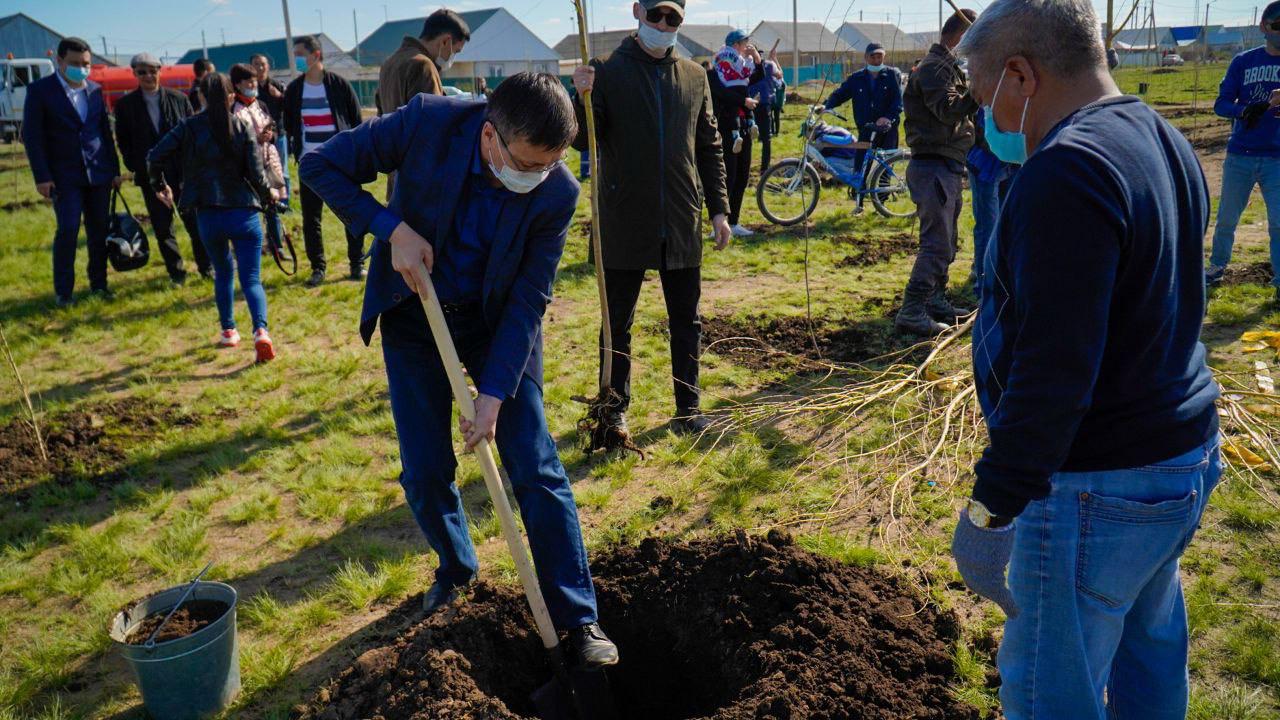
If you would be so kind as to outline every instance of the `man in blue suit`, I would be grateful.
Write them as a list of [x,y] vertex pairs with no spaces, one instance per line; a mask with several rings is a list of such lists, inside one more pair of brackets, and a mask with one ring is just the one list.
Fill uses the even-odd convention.
[[[561,158],[578,130],[571,101],[555,76],[519,72],[503,81],[487,103],[420,94],[400,109],[339,134],[301,160],[300,176],[355,234],[375,236],[361,319],[361,335],[367,344],[376,325],[380,325],[393,416],[399,438],[405,499],[441,563],[423,603],[428,614],[450,603],[477,572],[477,561],[454,476],[457,465],[451,441],[452,392],[416,292],[415,270],[424,264],[430,272],[460,356],[477,385],[476,420],[460,422],[468,451],[482,438],[494,439],[519,504],[540,581],[552,618],[585,666],[616,664],[619,653],[597,625],[596,600],[571,488],[545,420],[542,389],[542,320],[580,189]],[[360,186],[394,170],[398,177],[387,207]]]
[[123,183],[101,87],[88,79],[91,63],[89,44],[78,38],[68,37],[58,44],[58,71],[52,76],[36,81],[29,86],[24,106],[23,140],[38,192],[44,197],[53,201],[57,223],[53,247],[54,288],[59,307],[69,305],[73,300],[75,256],[82,215],[86,232],[89,257],[88,272],[91,291],[110,299],[106,273],[107,262],[105,241],[111,189]]

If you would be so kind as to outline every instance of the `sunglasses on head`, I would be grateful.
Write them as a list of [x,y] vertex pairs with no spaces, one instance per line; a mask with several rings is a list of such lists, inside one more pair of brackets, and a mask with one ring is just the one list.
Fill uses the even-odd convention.
[[680,26],[683,21],[683,17],[674,11],[667,8],[654,8],[646,11],[646,20],[650,23],[655,25],[664,20],[665,20],[668,27],[675,28]]

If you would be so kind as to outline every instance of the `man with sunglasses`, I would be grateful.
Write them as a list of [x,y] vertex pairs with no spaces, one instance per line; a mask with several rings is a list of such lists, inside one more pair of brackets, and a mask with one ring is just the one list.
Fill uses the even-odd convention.
[[624,414],[630,399],[631,326],[646,270],[658,270],[668,311],[676,412],[670,429],[683,434],[702,432],[708,421],[700,414],[698,381],[701,327],[698,310],[702,253],[702,208],[704,200],[712,222],[715,247],[723,250],[731,236],[724,158],[706,69],[673,53],[678,29],[684,18],[684,0],[643,0],[632,5],[639,31],[623,39],[616,51],[574,71],[580,133],[573,146],[581,150],[587,147],[581,94],[591,89],[599,154],[600,216],[602,251],[614,355],[610,385],[623,401],[606,421],[609,426],[626,432]]
[[[424,608],[429,614],[451,603],[477,572],[477,561],[454,476],[457,465],[451,441],[451,389],[419,299],[416,270],[425,265],[441,301],[458,353],[478,388],[475,420],[459,422],[467,451],[484,438],[495,442],[519,504],[540,583],[553,619],[584,666],[616,664],[619,653],[597,624],[595,595],[570,484],[543,416],[541,324],[579,193],[578,184],[561,160],[577,129],[571,101],[556,77],[546,74],[519,73],[504,80],[487,102],[419,94],[401,108],[336,136],[300,161],[300,176],[355,233],[375,236],[360,329],[366,344],[380,324],[392,412],[400,442],[403,485],[409,507],[440,560],[435,582],[425,595]],[[361,186],[392,170],[399,177],[386,207]]]
[[1265,6],[1260,27],[1265,39],[1264,45],[1237,55],[1232,61],[1222,82],[1214,108],[1217,115],[1234,120],[1223,166],[1222,187],[1209,265],[1206,269],[1206,284],[1212,286],[1220,283],[1231,258],[1237,225],[1255,185],[1259,186],[1267,208],[1270,243],[1270,257],[1274,273],[1275,299],[1280,304],[1280,119],[1277,114],[1280,103],[1280,0]]
[[[160,252],[172,282],[176,285],[184,284],[187,274],[174,232],[174,209],[159,200],[152,188],[146,158],[149,151],[168,131],[193,114],[192,106],[186,96],[175,90],[161,86],[159,80],[161,63],[154,55],[145,52],[134,56],[131,61],[131,68],[140,86],[125,95],[115,105],[115,133],[123,163],[141,189]],[[211,265],[206,251],[200,240],[194,214],[185,214],[181,217],[191,239],[197,266],[202,276],[211,278]],[[167,185],[173,189],[175,207],[181,192],[182,168],[175,159],[165,170]]]

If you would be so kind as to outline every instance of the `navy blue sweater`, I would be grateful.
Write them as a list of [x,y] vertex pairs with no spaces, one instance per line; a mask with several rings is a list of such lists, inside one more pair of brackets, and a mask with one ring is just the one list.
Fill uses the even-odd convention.
[[882,116],[897,124],[903,109],[901,74],[896,68],[886,66],[880,71],[874,74],[864,68],[851,74],[831,95],[823,105],[828,109],[834,109],[846,102],[853,101],[854,116],[858,130],[865,130]]
[[1116,97],[1082,108],[1056,125],[1023,166],[1005,202],[986,256],[981,308],[974,329],[974,369],[978,395],[989,429],[989,443],[976,467],[975,497],[997,515],[1017,516],[1029,501],[1046,496],[1052,473],[1133,468],[1172,458],[1204,443],[1217,432],[1217,385],[1207,366],[1199,338],[1205,307],[1202,252],[1210,201],[1203,173],[1188,141],[1153,110],[1134,97]]

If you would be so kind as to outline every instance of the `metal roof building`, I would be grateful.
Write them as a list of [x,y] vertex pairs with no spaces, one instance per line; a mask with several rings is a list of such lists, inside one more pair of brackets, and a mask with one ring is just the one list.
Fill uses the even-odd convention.
[[928,46],[921,47],[915,39],[892,23],[871,23],[847,22],[836,31],[836,35],[858,53],[864,52],[867,45],[874,42],[883,46],[888,53],[897,53],[902,52],[913,53],[920,50],[927,50]]
[[[56,52],[59,42],[66,37],[22,12],[0,18],[0,57],[11,54],[16,58],[33,58],[56,57]],[[116,65],[110,59],[91,51],[93,64]]]
[[[288,74],[293,65],[293,51],[285,37],[266,40],[213,46],[207,48],[208,57],[219,71],[225,72],[235,63],[248,63],[252,55],[258,53],[266,55],[270,60],[274,74]],[[355,60],[324,33],[316,33],[320,42],[325,68],[346,77],[353,74],[359,67]],[[204,56],[204,48],[191,48],[178,60],[179,64],[191,63]],[[295,40],[306,33],[298,33],[293,36]]]
[[[471,39],[457,56],[452,66],[441,75],[446,79],[461,79],[469,81],[473,78],[499,79],[521,71],[557,73],[560,57],[557,53],[503,7],[459,13],[471,29]],[[360,65],[377,67],[398,49],[406,36],[418,37],[421,32],[426,16],[385,22],[357,45]]]
[[[829,62],[846,58],[854,51],[847,42],[841,39],[820,23],[816,22],[801,22],[796,24],[796,33],[802,63]],[[789,21],[761,21],[751,33],[752,38],[756,41],[757,47],[770,48],[776,40],[780,40],[778,50],[780,55],[792,53],[794,49],[793,40],[793,24]],[[855,54],[862,54],[859,49]]]

